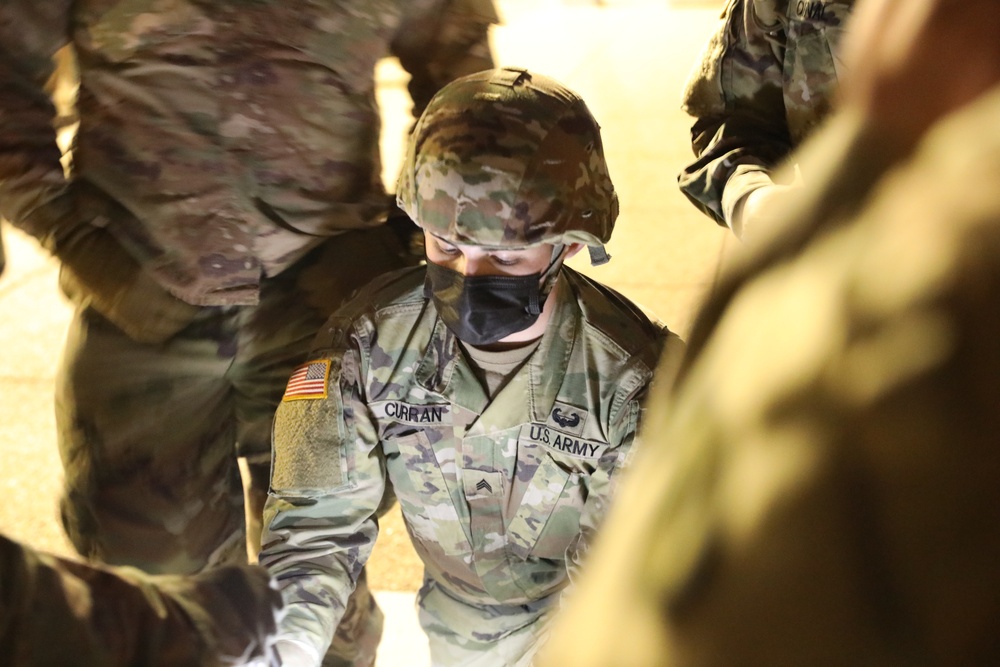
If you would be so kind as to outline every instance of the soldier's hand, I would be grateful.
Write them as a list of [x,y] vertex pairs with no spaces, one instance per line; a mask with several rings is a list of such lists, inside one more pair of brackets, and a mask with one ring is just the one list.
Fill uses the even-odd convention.
[[106,221],[124,221],[132,216],[131,212],[88,181],[78,180],[69,183],[63,191],[35,209],[18,222],[20,226],[38,240],[61,261],[60,284],[67,296],[84,306],[91,306],[133,339],[145,343],[161,343],[177,333],[191,322],[200,309],[175,297],[159,285],[120,244],[105,227]]
[[274,661],[273,645],[277,630],[278,616],[284,605],[280,594],[265,568],[251,565],[217,567],[192,576],[159,576],[154,581],[164,594],[182,607],[202,634],[212,654],[219,657],[223,664],[257,664],[266,665]]
[[94,227],[84,228],[57,247],[56,254],[62,263],[60,274],[60,285],[68,297],[82,305],[91,306],[133,339],[145,343],[161,343],[177,333],[192,321],[199,309],[175,297],[159,285],[120,245],[105,229]]
[[797,186],[791,185],[774,184],[761,187],[752,191],[741,201],[736,210],[734,221],[734,231],[741,240],[746,241],[770,224],[775,218],[775,211],[781,210],[775,206]]
[[319,657],[312,648],[293,640],[283,639],[279,639],[274,648],[277,656],[277,665],[280,667],[319,667],[321,661]]

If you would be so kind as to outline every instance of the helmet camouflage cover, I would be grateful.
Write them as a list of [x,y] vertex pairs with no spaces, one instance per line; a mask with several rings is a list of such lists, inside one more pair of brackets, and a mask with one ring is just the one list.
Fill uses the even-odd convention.
[[454,243],[495,247],[526,247],[544,243],[581,243],[599,247],[610,238],[618,211],[617,198],[608,173],[598,125],[580,97],[552,79],[520,69],[506,68],[477,73],[453,81],[438,92],[417,122],[409,142],[397,190],[398,205],[423,229]]

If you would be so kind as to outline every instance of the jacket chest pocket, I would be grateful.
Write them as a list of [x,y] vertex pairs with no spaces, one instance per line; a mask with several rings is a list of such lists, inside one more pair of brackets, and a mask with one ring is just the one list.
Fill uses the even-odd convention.
[[790,3],[798,9],[789,13],[787,43],[788,49],[794,49],[793,65],[799,75],[830,69],[830,65],[838,60],[842,38],[845,33],[844,28],[851,12],[852,4],[839,2],[800,2]]
[[426,431],[417,432],[385,441],[382,448],[387,452],[389,474],[405,520],[413,538],[450,556],[467,554],[472,550],[464,527],[469,518],[459,511],[453,494],[456,467],[454,448],[434,449]]
[[790,2],[786,52],[784,66],[785,102],[789,117],[789,125],[795,142],[801,141],[825,117],[844,71],[840,63],[840,47],[846,21],[851,9],[851,3],[804,1]]
[[564,558],[567,549],[580,532],[580,520],[587,497],[584,474],[564,470],[552,457],[544,455],[528,484],[521,502],[507,529],[507,538],[511,551],[520,558],[525,559],[529,557],[560,560]]

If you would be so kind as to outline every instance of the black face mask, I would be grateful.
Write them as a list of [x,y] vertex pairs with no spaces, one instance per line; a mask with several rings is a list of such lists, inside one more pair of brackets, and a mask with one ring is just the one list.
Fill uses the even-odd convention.
[[467,276],[443,266],[427,261],[424,294],[433,301],[441,318],[449,329],[462,341],[474,346],[488,345],[529,327],[536,322],[542,311],[543,301],[540,284],[542,280],[542,273],[520,276]]

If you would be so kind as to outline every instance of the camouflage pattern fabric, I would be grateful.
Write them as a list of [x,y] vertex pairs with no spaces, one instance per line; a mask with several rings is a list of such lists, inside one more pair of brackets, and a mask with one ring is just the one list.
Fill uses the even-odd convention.
[[644,444],[589,562],[593,569],[576,590],[574,605],[554,632],[541,667],[627,665],[986,665],[1000,662],[996,628],[1000,595],[1000,466],[996,378],[999,371],[1000,201],[995,184],[1000,176],[1000,87],[993,90],[936,125],[916,146],[887,157],[874,134],[843,112],[803,146],[798,156],[804,165],[836,164],[829,178],[803,191],[774,238],[727,271],[690,338],[689,356],[676,394],[655,393],[648,406],[670,405],[669,417],[648,419],[642,434]]
[[[287,380],[329,314],[338,306],[340,296],[361,288],[368,280],[399,265],[401,248],[389,228],[344,233],[316,249],[290,269],[263,282],[260,304],[254,307],[204,308],[191,326],[158,348],[136,343],[90,308],[77,313],[70,328],[57,385],[56,413],[65,481],[62,515],[67,534],[79,554],[108,563],[133,565],[151,572],[189,573],[222,563],[244,562],[259,550],[260,518],[267,487],[271,421]],[[351,606],[358,616],[345,619],[345,628],[366,629],[375,637],[342,638],[336,648],[349,657],[364,645],[370,652],[339,664],[371,665],[381,626],[381,615],[365,587]],[[237,455],[249,458],[253,482],[245,493],[250,510],[245,512]]]
[[[322,650],[329,641],[355,579],[370,553],[378,532],[375,513],[389,480],[397,496],[409,533],[436,594],[423,596],[422,618],[433,647],[449,643],[449,638],[477,638],[480,646],[501,645],[508,636],[532,650],[517,634],[556,603],[604,514],[630,450],[651,371],[665,342],[672,351],[680,344],[676,336],[646,319],[624,298],[564,266],[553,316],[536,350],[490,401],[456,340],[423,295],[424,271],[418,268],[381,278],[330,320],[310,359],[291,380],[275,417],[271,493],[266,508],[261,562],[275,574],[290,606],[282,632]],[[444,655],[434,664],[452,664]]]
[[598,125],[580,96],[550,78],[518,68],[504,68],[470,75],[454,81],[434,97],[419,120],[408,147],[397,190],[398,206],[424,229],[453,243],[500,247],[526,247],[543,243],[601,245],[609,240],[618,214],[618,201],[608,171]]
[[[63,262],[62,275],[79,305],[60,374],[57,413],[66,482],[63,516],[70,538],[83,555],[156,571],[190,572],[214,563],[247,559],[236,455],[248,456],[252,465],[247,516],[258,523],[266,485],[270,421],[284,384],[323,322],[353,291],[383,271],[414,264],[383,222],[392,202],[381,186],[374,67],[379,58],[394,55],[411,75],[409,89],[418,114],[440,86],[456,77],[493,66],[487,30],[498,18],[490,0],[271,0],[204,2],[196,0],[11,0],[0,5],[0,214],[35,237]],[[51,84],[56,61],[75,62],[80,84],[74,110],[65,110]],[[64,171],[55,132],[63,117],[79,121],[69,170]],[[168,315],[165,335],[149,323],[163,311]],[[249,549],[256,551],[258,528],[250,525]],[[139,335],[153,327],[159,336]]]
[[678,179],[681,191],[700,209],[719,224],[731,226],[737,203],[754,189],[772,183],[772,171],[827,116],[842,70],[837,50],[854,3],[850,0],[729,0],[717,31],[710,39],[694,68],[684,90],[683,109],[697,120],[692,128],[692,146],[697,159],[684,169]]
[[[194,0],[53,0],[40,9],[34,0],[16,0],[0,5],[0,97],[4,114],[0,115],[0,213],[58,254],[77,229],[108,231],[168,292],[194,305],[256,304],[262,275],[275,276],[332,234],[379,224],[388,203],[381,184],[378,153],[379,118],[375,100],[374,66],[379,58],[396,55],[413,76],[409,87],[418,114],[438,87],[455,77],[492,67],[486,29],[498,19],[490,0],[348,0],[333,3],[308,0],[201,2]],[[53,55],[67,43],[74,49],[81,79],[76,111],[80,120],[69,178],[64,177],[53,126],[56,111],[44,87],[53,69]]]
[[227,566],[193,577],[151,577],[131,568],[102,568],[38,553],[0,535],[0,652],[6,665],[21,667],[222,667],[256,659],[268,660],[281,603],[280,594],[272,587],[266,570],[255,566]]
[[530,667],[539,647],[543,644],[548,634],[548,623],[557,606],[548,597],[526,605],[470,605],[453,597],[432,579],[427,579],[418,594],[418,620],[428,638],[433,664],[468,667]]

